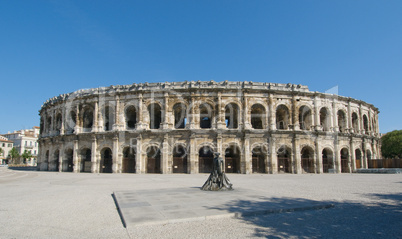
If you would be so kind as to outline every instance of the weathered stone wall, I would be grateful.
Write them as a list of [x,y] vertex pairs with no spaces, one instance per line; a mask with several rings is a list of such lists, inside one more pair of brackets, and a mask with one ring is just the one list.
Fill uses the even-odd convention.
[[294,173],[307,173],[350,172],[360,168],[367,168],[367,159],[380,157],[378,118],[378,109],[368,103],[350,98],[310,91],[302,85],[244,82],[211,82],[186,82],[139,84],[106,87],[82,90],[52,98],[45,102],[40,111],[41,125],[38,165],[39,170],[83,172],[144,173],[194,173],[207,172],[212,161],[211,152],[219,152],[224,156],[227,173],[277,173],[281,172]]

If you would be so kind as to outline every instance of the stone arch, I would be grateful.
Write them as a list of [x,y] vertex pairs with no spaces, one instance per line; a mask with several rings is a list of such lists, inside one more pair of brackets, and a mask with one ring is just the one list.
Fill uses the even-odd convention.
[[366,156],[367,160],[371,160],[372,158],[372,154],[370,149],[367,149],[366,152]]
[[50,116],[48,116],[46,120],[47,120],[46,123],[46,128],[48,133],[50,133],[52,130],[52,117]]
[[186,127],[187,121],[187,108],[186,104],[182,102],[179,102],[175,104],[172,109],[173,110],[174,120],[174,125],[175,129],[183,129]]
[[266,109],[262,104],[256,103],[251,106],[250,115],[251,118],[250,121],[252,128],[257,129],[264,129],[267,115],[266,117]]
[[62,115],[61,113],[57,113],[56,116],[56,121],[55,125],[56,133],[59,134],[61,133],[62,123]]
[[352,126],[354,133],[359,133],[359,127],[358,120],[359,122],[358,116],[356,112],[353,112],[352,115]]
[[101,150],[101,156],[100,169],[100,173],[112,173],[113,159],[112,150],[108,147],[106,147]]
[[347,126],[346,115],[344,111],[340,109],[337,113],[337,117],[339,132],[344,133],[346,132]]
[[335,169],[334,164],[334,155],[333,150],[327,147],[322,150],[322,157],[323,173],[329,173],[330,168],[331,169]]
[[56,149],[53,155],[53,159],[54,171],[59,171],[59,163],[60,153],[59,149]]
[[199,105],[200,124],[200,128],[212,128],[212,126],[214,115],[214,109],[212,105],[208,103],[204,102]]
[[80,172],[91,172],[92,162],[91,163],[92,154],[91,149],[87,147],[85,147],[81,149],[80,152],[81,165]]
[[252,148],[252,173],[267,173],[266,170],[266,162],[267,152],[264,146],[262,145],[253,145]]
[[50,153],[48,149],[45,154],[45,159],[44,163],[45,167],[44,170],[46,170],[44,171],[49,170],[49,155]]
[[84,106],[82,112],[82,127],[84,131],[85,132],[90,131],[92,128],[94,121],[94,112],[92,108],[93,107],[88,106]]
[[292,158],[292,150],[290,146],[285,145],[281,145],[276,151],[277,155],[278,165],[278,170],[277,168],[278,173],[291,173],[292,171],[291,156]]
[[300,129],[303,130],[311,130],[312,124],[312,113],[311,108],[305,105],[304,105],[299,108],[299,121]]
[[126,129],[131,130],[135,129],[136,127],[137,120],[138,118],[137,114],[137,110],[135,106],[133,105],[128,105],[125,109],[125,117]]
[[103,109],[102,114],[103,112],[103,127],[104,131],[108,131],[112,130],[112,129],[114,122],[114,110],[111,104],[106,104]]
[[154,102],[155,103],[150,103],[147,108],[148,109],[149,117],[149,128],[152,129],[159,129],[162,122],[162,112],[161,107],[158,103]]
[[320,120],[320,125],[322,126],[322,130],[325,131],[330,131],[331,124],[330,121],[330,112],[327,107],[322,107],[320,110],[319,114]]
[[188,172],[187,167],[188,169],[187,154],[188,156],[186,148],[181,144],[178,144],[174,146],[173,151],[173,173],[186,173]]
[[314,149],[310,146],[304,146],[301,151],[301,165],[303,173],[315,173],[315,169],[314,154]]
[[355,154],[356,168],[362,168],[362,153],[360,149],[361,148],[357,148],[356,150],[355,148]]
[[74,152],[72,148],[67,148],[64,153],[62,169],[63,172],[73,172],[73,168],[74,164],[73,159],[73,154]]
[[289,129],[290,120],[290,116],[288,107],[282,104],[276,107],[276,125],[277,129],[281,130],[285,130]]
[[366,135],[367,133],[368,135],[369,129],[369,124],[368,120],[367,115],[364,114],[363,117],[363,127]]
[[240,112],[238,104],[231,102],[233,103],[228,103],[225,107],[225,119],[226,127],[230,129],[237,129],[239,125],[239,116]]
[[161,152],[159,147],[154,145],[151,145],[147,148],[146,153],[146,172],[149,173],[161,173]]
[[344,147],[340,150],[341,164],[341,172],[344,173],[348,173],[350,171],[349,168],[349,149],[345,147]]
[[213,154],[214,152],[213,147],[212,147],[208,145],[205,145],[200,147],[198,152],[199,162],[199,172],[202,173],[208,173],[212,172],[213,164],[213,159],[214,155]]
[[135,148],[127,146],[123,149],[122,168],[122,173],[136,173],[136,153]]
[[77,121],[77,115],[75,111],[73,110],[72,110],[68,113],[67,122],[66,120],[67,126],[66,124],[67,128],[66,126],[67,133],[74,133],[74,129],[76,125]]
[[236,144],[230,144],[225,150],[225,172],[228,173],[241,173],[241,162],[240,164],[241,158],[241,152],[240,147]]

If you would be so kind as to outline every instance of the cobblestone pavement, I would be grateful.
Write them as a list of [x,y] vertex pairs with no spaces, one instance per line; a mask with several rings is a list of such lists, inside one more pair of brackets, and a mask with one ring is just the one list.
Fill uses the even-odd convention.
[[255,174],[249,175],[227,174],[235,187],[234,193],[241,193],[250,190],[266,198],[262,200],[246,198],[225,203],[213,209],[229,212],[259,208],[268,204],[281,206],[312,203],[335,204],[333,208],[318,210],[312,210],[233,218],[226,217],[184,221],[173,223],[161,223],[149,225],[132,225],[124,227],[113,197],[113,192],[142,191],[154,192],[201,187],[208,176],[207,174],[179,174],[171,175],[149,174],[145,175],[125,174],[85,174],[12,170],[0,167],[0,238],[236,238],[255,237],[278,238],[402,238],[402,174],[314,174],[294,175],[290,174],[268,175]]

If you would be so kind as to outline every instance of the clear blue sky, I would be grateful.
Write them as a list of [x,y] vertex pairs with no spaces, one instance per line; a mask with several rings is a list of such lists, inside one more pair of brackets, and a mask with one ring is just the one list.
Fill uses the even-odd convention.
[[38,111],[44,101],[51,97],[85,88],[146,82],[213,80],[246,81],[304,84],[311,90],[323,92],[338,85],[340,95],[363,100],[380,108],[380,131],[384,133],[396,129],[402,129],[402,1],[339,0],[327,1],[316,0],[272,1],[268,0],[220,1],[195,0],[170,1],[48,1],[42,0],[30,1],[15,0],[0,2],[0,78],[1,82],[0,101],[0,133],[39,125]]

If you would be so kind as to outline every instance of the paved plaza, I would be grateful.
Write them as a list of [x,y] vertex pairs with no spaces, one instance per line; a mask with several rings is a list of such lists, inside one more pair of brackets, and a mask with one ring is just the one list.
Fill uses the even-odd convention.
[[205,192],[198,189],[207,180],[208,174],[172,174],[168,175],[154,174],[137,175],[133,174],[113,174],[67,173],[15,170],[0,167],[0,238],[251,238],[255,237],[276,238],[402,238],[402,174],[305,174],[301,175],[285,174],[272,175],[258,174],[249,175],[237,174],[227,174],[236,190],[228,192]]

